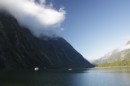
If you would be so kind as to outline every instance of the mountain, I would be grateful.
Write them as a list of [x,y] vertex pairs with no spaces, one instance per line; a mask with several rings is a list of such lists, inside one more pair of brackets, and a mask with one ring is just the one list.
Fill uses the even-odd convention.
[[55,69],[74,68],[86,68],[93,67],[93,65],[83,58],[83,56],[78,53],[66,40],[60,37],[52,38],[47,37],[43,36],[40,38],[38,38],[32,35],[32,33],[27,29],[22,27],[18,24],[17,20],[7,13],[5,12],[0,12],[0,70],[19,70],[23,69],[26,70],[32,70],[36,67],[38,67],[40,69]]
[[128,41],[125,45],[110,52],[105,55],[99,59],[98,59],[92,62],[95,64],[99,66],[107,67],[108,66],[130,66],[130,41]]

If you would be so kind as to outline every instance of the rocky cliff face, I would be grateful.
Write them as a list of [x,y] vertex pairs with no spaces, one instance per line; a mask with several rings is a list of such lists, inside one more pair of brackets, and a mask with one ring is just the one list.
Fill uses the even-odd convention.
[[60,68],[58,69],[65,68],[84,68],[93,67],[93,65],[91,64],[80,55],[67,41],[60,37],[54,38],[41,37],[41,39],[37,38],[38,37],[33,36],[29,30],[20,26],[17,21],[16,19],[15,19],[10,15],[6,13],[1,12],[0,15],[0,69],[3,70],[13,70],[26,69],[31,70],[35,68],[35,67],[39,67],[40,69],[49,68]]

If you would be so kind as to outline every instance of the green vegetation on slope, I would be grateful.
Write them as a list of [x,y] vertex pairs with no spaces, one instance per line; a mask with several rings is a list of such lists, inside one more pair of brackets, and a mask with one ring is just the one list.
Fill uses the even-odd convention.
[[100,64],[96,66],[99,67],[113,67],[118,66],[116,67],[120,66],[118,67],[123,66],[130,66],[130,59],[126,59],[128,60],[116,61],[108,63]]

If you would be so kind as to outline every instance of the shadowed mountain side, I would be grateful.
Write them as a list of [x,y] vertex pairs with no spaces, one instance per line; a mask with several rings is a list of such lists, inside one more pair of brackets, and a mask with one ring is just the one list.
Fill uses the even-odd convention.
[[84,57],[78,53],[67,41],[60,37],[54,38],[50,38],[43,36],[40,38],[33,36],[29,30],[20,26],[17,21],[16,19],[15,19],[10,15],[4,12],[0,12],[0,69],[3,70],[14,70],[25,69],[31,70],[35,68],[35,67],[39,67],[41,69],[45,69],[45,68],[49,69],[56,68],[60,69],[69,68],[86,68],[93,67],[93,65],[89,63],[86,59],[82,58]]

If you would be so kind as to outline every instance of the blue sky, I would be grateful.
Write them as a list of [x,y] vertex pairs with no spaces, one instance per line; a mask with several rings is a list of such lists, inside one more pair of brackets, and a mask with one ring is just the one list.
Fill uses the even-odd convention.
[[129,39],[130,35],[130,0],[50,0],[54,5],[54,7],[58,8],[63,6],[65,8],[67,15],[66,13],[66,18],[62,26],[65,30],[62,32],[62,36],[79,52],[83,55],[86,59],[91,60],[99,58],[105,54],[113,49],[118,47],[125,43]]

